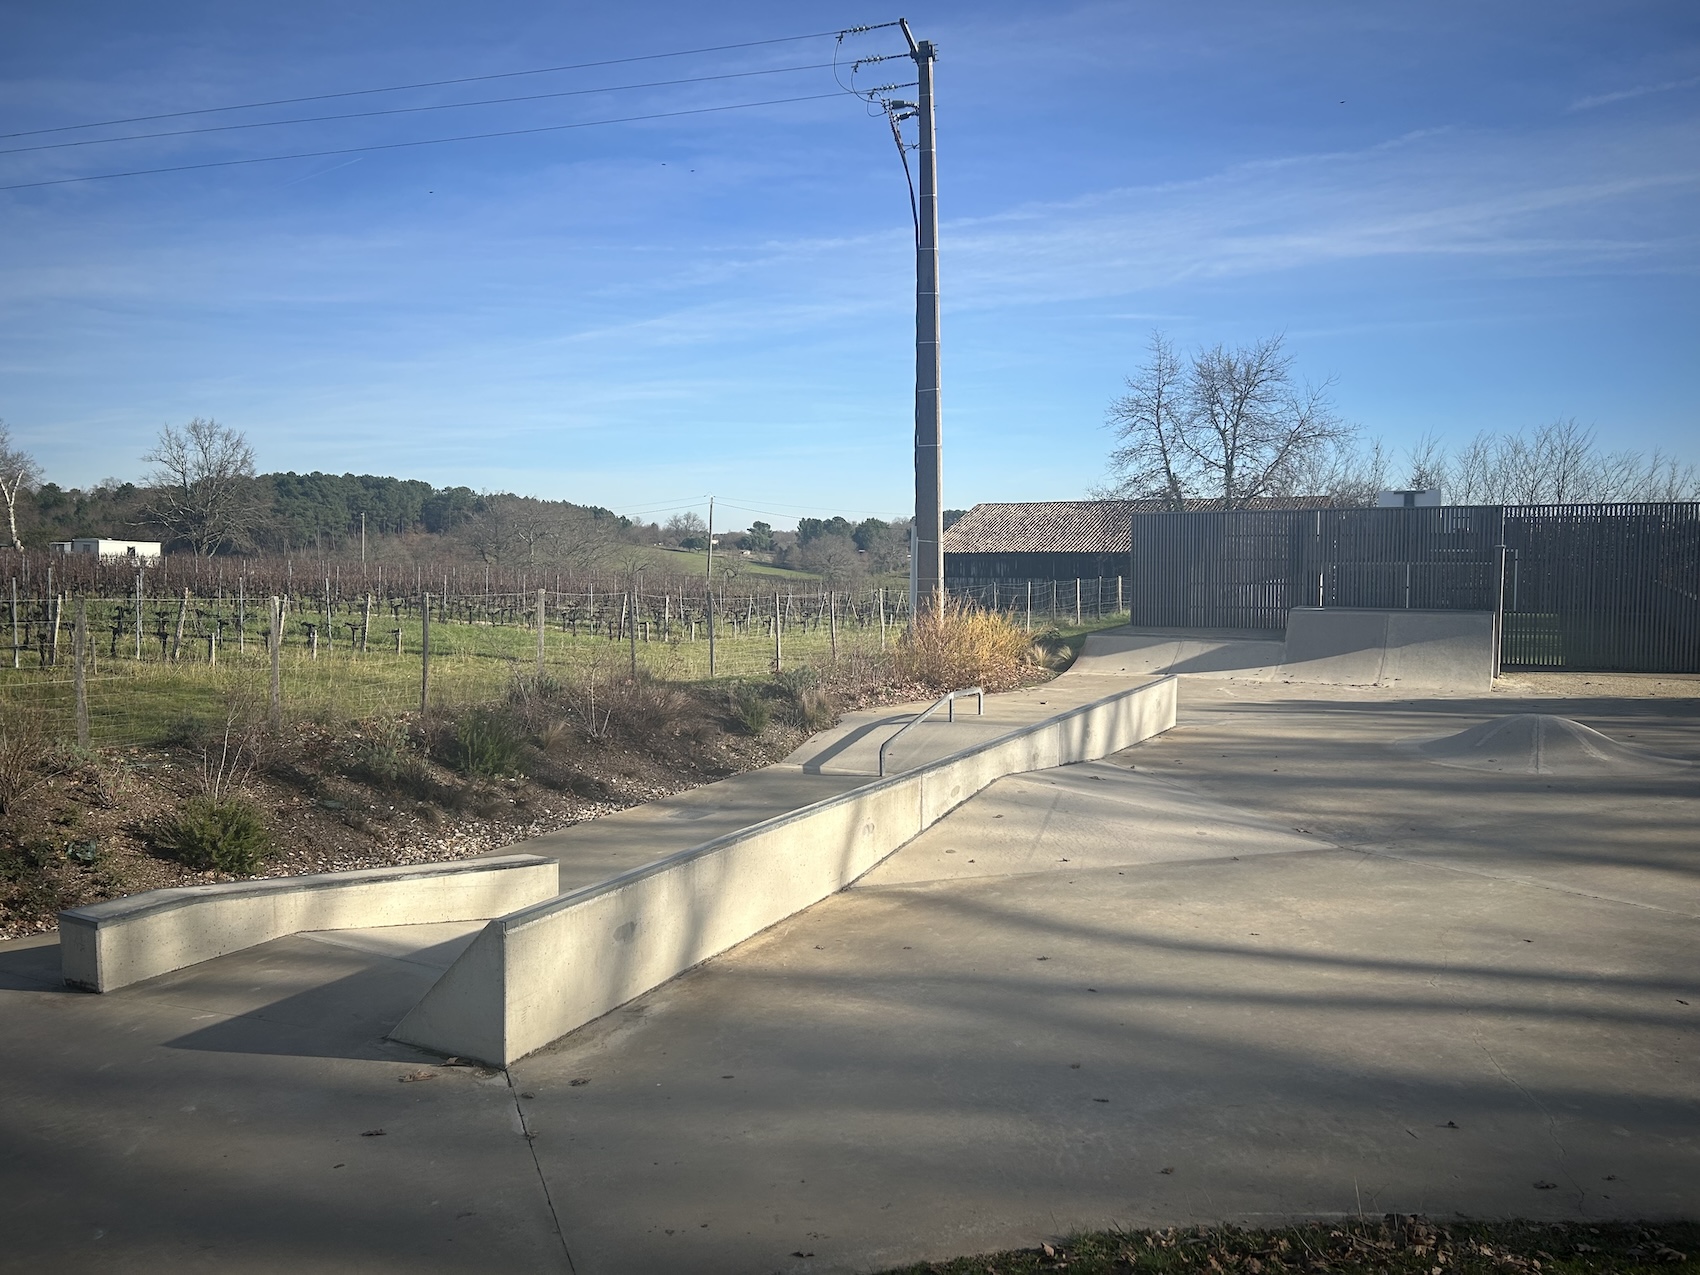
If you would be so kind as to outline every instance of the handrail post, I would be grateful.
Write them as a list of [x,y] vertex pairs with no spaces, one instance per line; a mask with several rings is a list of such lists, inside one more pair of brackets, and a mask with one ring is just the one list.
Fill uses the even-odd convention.
[[881,744],[878,753],[878,777],[885,777],[886,757],[887,750],[902,735],[922,722],[942,705],[947,706],[948,720],[954,722],[954,703],[957,698],[972,694],[977,697],[979,715],[984,715],[984,687],[971,687],[947,693],[917,715]]

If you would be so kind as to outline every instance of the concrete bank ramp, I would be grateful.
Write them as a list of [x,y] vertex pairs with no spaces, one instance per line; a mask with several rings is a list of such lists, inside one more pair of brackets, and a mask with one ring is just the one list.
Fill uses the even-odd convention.
[[1289,615],[1279,679],[1341,685],[1376,685],[1401,689],[1461,693],[1485,693],[1491,690],[1494,672],[1493,616],[1487,612],[1295,608]]
[[1271,680],[1282,661],[1285,643],[1266,635],[1228,631],[1172,631],[1154,630],[1145,632],[1115,631],[1089,635],[1081,653],[1068,672],[1088,676],[1152,676],[1188,673],[1256,680]]
[[1599,775],[1655,776],[1693,771],[1692,762],[1662,756],[1625,744],[1574,720],[1550,714],[1517,714],[1494,719],[1436,739],[1405,742],[1400,746],[1429,761],[1457,768],[1513,774],[1576,777]]
[[1090,635],[1072,671],[1116,676],[1189,675],[1266,682],[1378,687],[1423,692],[1478,694],[1490,691],[1494,673],[1493,616],[1485,612],[1296,608],[1289,612],[1284,638],[1278,640],[1266,634],[1216,630],[1118,630]]

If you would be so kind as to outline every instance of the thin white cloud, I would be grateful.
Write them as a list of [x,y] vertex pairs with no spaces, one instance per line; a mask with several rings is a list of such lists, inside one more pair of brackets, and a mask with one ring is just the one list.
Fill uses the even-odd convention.
[[1641,85],[1606,93],[1582,97],[1571,104],[1568,109],[1572,111],[1583,111],[1645,96],[1679,90],[1700,85],[1700,75],[1680,79]]
[[1068,201],[1027,204],[996,215],[951,223],[944,238],[953,302],[983,308],[1022,302],[1138,294],[1187,282],[1290,271],[1372,259],[1453,257],[1547,273],[1604,268],[1695,270],[1697,238],[1679,212],[1700,180],[1700,124],[1659,129],[1537,136],[1432,130],[1356,151],[1260,160],[1193,181],[1102,192]]

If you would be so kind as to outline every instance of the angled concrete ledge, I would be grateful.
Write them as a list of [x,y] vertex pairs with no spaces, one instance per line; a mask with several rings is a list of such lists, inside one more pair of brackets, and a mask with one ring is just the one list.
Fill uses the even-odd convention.
[[1169,729],[1175,722],[1177,680],[1171,677],[1113,694],[897,776],[893,776],[704,843],[602,882],[492,920],[391,1035],[400,1042],[505,1066],[846,886],[988,784],[1007,775],[1102,758]]
[[302,931],[479,920],[501,915],[554,896],[558,891],[559,864],[553,859],[525,854],[467,861],[276,878],[158,890],[60,913],[59,919],[63,977],[68,985],[103,992]]

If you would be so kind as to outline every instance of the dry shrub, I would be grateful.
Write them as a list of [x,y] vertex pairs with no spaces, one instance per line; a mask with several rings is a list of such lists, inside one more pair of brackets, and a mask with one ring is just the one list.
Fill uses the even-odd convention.
[[1007,690],[1021,683],[1030,637],[1002,614],[985,610],[970,602],[951,599],[938,611],[922,611],[898,644],[895,658],[899,671],[907,678],[941,692],[977,685],[989,690]]
[[561,721],[568,721],[584,738],[594,741],[618,740],[646,747],[663,740],[679,739],[700,740],[718,729],[692,691],[640,669],[634,677],[621,659],[611,657],[590,662],[560,678],[516,678],[509,692],[510,709],[539,746],[552,752],[565,746]]
[[0,814],[8,813],[19,800],[46,777],[45,761],[50,750],[50,737],[45,720],[40,712],[29,708],[9,706],[0,711]]

